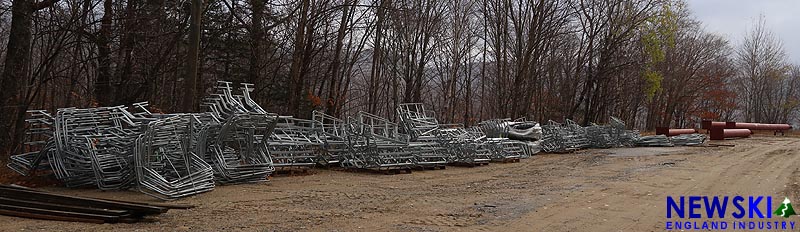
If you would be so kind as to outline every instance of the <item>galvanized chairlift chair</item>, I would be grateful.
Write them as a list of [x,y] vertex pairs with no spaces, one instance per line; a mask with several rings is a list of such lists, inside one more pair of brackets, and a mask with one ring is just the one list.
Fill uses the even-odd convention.
[[56,152],[51,153],[50,163],[57,177],[65,182],[67,186],[96,185],[99,189],[106,190],[126,188],[132,183],[134,175],[130,166],[133,161],[134,141],[141,127],[130,120],[124,112],[126,107],[118,106],[116,107],[107,107],[80,109],[72,108],[59,109],[55,121],[55,136]]
[[213,168],[216,181],[222,184],[266,181],[268,177],[275,169],[272,157],[270,157],[268,144],[272,137],[280,116],[264,111],[254,100],[250,98],[250,94],[254,89],[252,84],[244,83],[239,89],[242,94],[233,94],[232,82],[218,81],[215,93],[204,99],[203,104],[208,107],[209,112],[221,123],[211,123],[204,128],[202,134],[199,138],[199,143],[206,146],[199,146],[197,154],[205,159]]
[[309,168],[316,165],[318,155],[324,142],[318,137],[314,127],[315,121],[303,119],[299,119],[288,116],[280,116],[276,118],[277,123],[271,135],[268,139],[268,148],[273,160],[275,167],[280,169],[289,168]]
[[276,125],[272,133],[267,138],[268,148],[274,167],[282,169],[287,168],[300,167],[307,168],[316,165],[316,157],[322,142],[317,136],[312,125],[314,121],[294,118],[290,116],[280,116],[267,112],[250,97],[250,93],[254,90],[253,84],[243,83],[239,89],[242,94],[234,94],[231,86],[232,82],[219,81],[216,88],[216,93],[205,101],[211,112],[222,118],[234,117],[239,114],[246,113],[270,115],[269,116],[275,117]]
[[577,150],[580,149],[589,148],[591,145],[588,138],[585,128],[584,128],[572,120],[566,118],[563,128],[565,130],[568,143],[570,148]]
[[150,122],[147,129],[136,141],[135,159],[138,191],[163,200],[171,200],[213,190],[214,186],[214,175],[211,166],[195,153],[197,135],[199,131],[196,127],[201,127],[205,124],[192,115],[184,114]]
[[543,139],[541,144],[543,151],[551,153],[562,153],[569,152],[575,149],[567,144],[572,142],[568,141],[567,133],[560,123],[550,120],[549,120],[547,124],[542,126],[543,134]]
[[592,147],[597,148],[606,148],[626,146],[634,146],[639,139],[639,135],[638,131],[633,131],[625,130],[625,123],[621,120],[615,117],[610,117],[610,124],[606,125],[598,125],[593,123],[589,126],[585,128]]
[[320,111],[314,110],[312,113],[312,119],[314,122],[312,126],[318,137],[322,142],[321,149],[316,161],[321,165],[325,166],[332,165],[339,165],[344,153],[348,152],[348,143],[347,139],[348,133],[348,125],[344,120],[337,118]]
[[350,150],[342,161],[342,166],[347,167],[361,169],[378,170],[409,169],[416,165],[415,157],[412,151],[407,150],[408,142],[408,136],[399,132],[399,125],[381,117],[364,112],[358,112],[356,118],[349,118],[350,124],[350,130],[348,134],[348,145]]
[[[234,95],[232,92],[231,82],[217,81],[218,85],[214,87],[215,93],[205,98],[204,99],[202,105],[207,106],[210,112],[211,112],[220,119],[226,119],[233,116],[238,113],[265,113],[263,112],[258,112],[257,109],[248,108],[239,100],[245,98],[240,95]],[[244,92],[246,92],[252,88],[243,88]]]
[[[426,110],[422,103],[404,103],[398,105],[397,111],[405,130],[411,137],[411,141],[415,142],[436,143],[439,147],[431,149],[434,151],[423,157],[419,157],[420,160],[426,160],[429,162],[461,163],[470,165],[488,163],[488,153],[479,148],[483,141],[477,140],[464,129],[463,126],[454,124],[439,124],[434,112]],[[429,148],[437,145],[428,145]]]
[[53,140],[53,136],[54,118],[46,110],[28,110],[25,122],[25,134],[23,146],[24,153],[16,155],[12,155],[7,166],[14,171],[24,176],[30,175],[39,170],[44,170],[50,165],[47,158],[49,152],[55,152],[55,144]]
[[457,164],[476,165],[486,164],[491,161],[495,151],[492,150],[496,149],[491,143],[497,143],[497,141],[492,141],[488,140],[483,132],[479,130],[475,130],[469,131],[461,127],[453,127],[439,130],[440,141],[445,141],[442,145],[446,150],[451,152],[452,162]]
[[622,146],[633,147],[639,139],[640,135],[639,130],[626,130],[626,126],[625,122],[615,117],[610,117],[610,123],[613,129],[613,136],[616,137],[619,142]]
[[434,111],[427,111],[422,103],[403,103],[398,105],[397,111],[404,128],[409,136],[411,141],[438,141],[437,133],[441,130],[440,125],[434,115]]
[[423,167],[434,166],[442,166],[457,161],[458,157],[462,157],[460,160],[471,160],[464,157],[474,156],[475,150],[471,150],[466,147],[459,147],[454,143],[453,138],[447,137],[451,134],[442,133],[441,126],[438,122],[433,111],[427,111],[422,103],[404,103],[398,105],[397,112],[404,130],[410,137],[410,146],[418,150],[417,162]]
[[592,148],[607,148],[618,147],[622,145],[619,141],[618,136],[615,136],[614,132],[614,128],[610,125],[598,125],[594,123],[586,128],[587,136],[590,142]]
[[267,146],[267,138],[271,135],[276,123],[276,117],[263,114],[238,114],[228,119],[222,124],[211,124],[204,127],[199,137],[196,153],[212,166],[216,182],[223,184],[231,184],[268,181],[267,177],[275,170]]

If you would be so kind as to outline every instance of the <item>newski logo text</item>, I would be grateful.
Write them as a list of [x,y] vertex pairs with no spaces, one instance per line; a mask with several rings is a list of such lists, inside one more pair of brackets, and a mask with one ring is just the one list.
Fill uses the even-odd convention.
[[795,230],[795,222],[786,219],[796,214],[788,197],[773,210],[772,196],[686,196],[675,197],[669,196],[665,199],[667,208],[665,229],[672,230]]

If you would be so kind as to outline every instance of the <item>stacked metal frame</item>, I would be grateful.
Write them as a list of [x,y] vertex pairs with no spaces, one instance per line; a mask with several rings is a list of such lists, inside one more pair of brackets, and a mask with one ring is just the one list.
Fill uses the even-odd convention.
[[510,121],[510,119],[492,119],[480,122],[478,127],[470,127],[467,131],[474,135],[472,137],[478,137],[482,136],[484,141],[479,148],[481,151],[485,151],[491,154],[490,157],[493,160],[502,160],[512,158],[518,158],[522,157],[514,154],[515,149],[512,149],[507,152],[503,143],[506,143],[509,129],[507,125]]
[[442,146],[440,143],[429,141],[409,141],[406,149],[414,155],[415,159],[415,163],[417,167],[424,168],[442,168],[452,161],[452,153],[448,151],[446,147]]
[[487,140],[485,135],[480,130],[467,130],[458,126],[444,127],[437,132],[439,138],[440,144],[445,150],[449,152],[449,156],[453,163],[468,165],[477,165],[489,163],[497,153],[499,148],[493,145],[498,142]]
[[268,138],[268,149],[273,161],[274,166],[279,169],[283,168],[312,167],[316,165],[318,156],[324,142],[318,137],[314,125],[316,122],[312,120],[300,119],[287,116],[280,116],[276,118],[277,122],[272,134]]
[[625,122],[617,118],[612,116],[610,119],[610,124],[612,127],[613,136],[617,139],[622,146],[632,147],[636,146],[636,142],[639,140],[640,134],[638,130],[626,130],[626,126]]
[[414,153],[408,149],[408,136],[400,133],[399,125],[387,119],[371,114],[364,112],[358,112],[355,118],[350,118],[350,131],[348,134],[349,148],[350,152],[346,155],[342,162],[343,166],[352,168],[376,170],[405,169],[413,168],[416,164],[416,158]]
[[276,121],[276,117],[263,114],[237,114],[225,120],[223,124],[211,124],[204,127],[200,134],[197,147],[196,154],[210,164],[214,172],[215,181],[221,184],[232,184],[268,181],[268,177],[275,169],[268,150],[268,137],[272,134]]
[[[249,102],[245,99],[245,95],[238,95],[233,93],[233,87],[231,87],[232,83],[224,81],[218,81],[216,86],[214,87],[215,93],[212,94],[204,99],[202,105],[207,106],[210,112],[218,118],[222,119],[226,119],[242,113],[267,113],[265,112],[259,112],[260,107],[256,108],[252,107],[248,107],[244,102]],[[250,96],[248,91],[252,88],[243,88],[243,92],[248,93],[247,96]]]
[[562,131],[565,133],[566,141],[568,141],[568,147],[572,149],[581,149],[588,148],[592,145],[587,137],[585,128],[581,126],[572,120],[567,119],[563,125]]
[[[275,170],[275,163],[270,153],[270,149],[282,150],[288,146],[284,143],[274,142],[276,136],[275,129],[279,119],[291,120],[291,117],[283,117],[267,112],[251,98],[250,94],[254,89],[252,84],[242,83],[238,89],[241,94],[234,94],[233,82],[218,81],[215,88],[215,93],[204,99],[203,105],[207,106],[210,113],[221,123],[211,123],[204,128],[200,138],[200,143],[205,145],[197,148],[202,150],[198,152],[213,167],[216,181],[223,184],[266,181],[268,176]],[[288,153],[276,153],[281,164],[285,166],[297,163],[291,160],[292,154],[288,155],[288,159],[283,157]],[[286,131],[290,131],[294,128],[290,126]]]
[[474,149],[468,149],[473,146],[477,150],[477,144],[469,145],[464,145],[467,147],[459,147],[459,144],[465,143],[456,141],[458,133],[448,133],[454,130],[448,129],[446,125],[441,125],[435,117],[435,112],[426,110],[422,103],[404,103],[398,105],[397,111],[403,129],[409,136],[410,147],[417,150],[417,161],[420,166],[441,166],[459,160],[469,160]]
[[99,189],[106,190],[126,188],[132,183],[134,176],[131,166],[135,139],[140,131],[141,127],[130,120],[124,106],[80,109],[72,108],[59,109],[55,118],[55,134],[54,139],[57,151],[49,153],[49,161],[55,175],[69,186],[96,185]]
[[[495,125],[490,126],[485,124],[494,124],[494,122],[482,122],[482,127],[472,127],[466,129],[466,134],[470,135],[468,139],[478,144],[477,154],[487,154],[490,160],[499,161],[506,161],[510,159],[517,159],[530,157],[526,152],[525,147],[519,146],[523,144],[504,137],[508,128],[500,123],[496,128]],[[484,133],[484,128],[488,128],[492,134],[499,137],[489,137],[485,131]],[[503,120],[499,120],[495,122],[500,122]]]
[[585,128],[587,136],[589,140],[591,147],[596,148],[609,148],[622,146],[619,140],[619,136],[615,132],[614,128],[610,125],[600,125],[594,124]]
[[571,141],[568,141],[567,133],[564,129],[562,125],[554,121],[549,120],[547,125],[542,125],[543,135],[543,139],[541,145],[543,151],[550,153],[561,153],[570,152],[576,149],[571,145]]
[[123,114],[132,121],[141,126],[143,132],[148,124],[148,123],[159,119],[173,116],[178,114],[163,114],[155,113],[151,112],[148,108],[149,104],[148,102],[139,102],[131,104],[131,107],[126,109],[126,111],[123,111]]
[[250,94],[254,89],[252,84],[242,83],[239,90],[242,94],[235,94],[232,85],[234,83],[219,80],[214,88],[215,92],[203,100],[202,105],[208,107],[208,112],[209,112],[221,121],[230,118],[239,114],[263,114],[272,116],[276,115],[267,112],[250,97]]
[[537,141],[529,141],[525,142],[527,154],[528,154],[528,157],[530,157],[542,151],[541,145],[541,140]]
[[477,127],[465,128],[462,124],[440,124],[433,111],[426,110],[422,103],[405,103],[398,105],[399,124],[388,119],[361,111],[346,121],[315,110],[310,120],[268,113],[250,97],[254,85],[245,83],[234,90],[233,83],[220,81],[203,103],[208,109],[206,113],[166,114],[154,113],[147,109],[147,103],[135,103],[131,111],[122,106],[80,109],[64,107],[53,116],[44,111],[29,111],[24,149],[23,153],[11,157],[8,167],[25,176],[48,165],[54,176],[69,186],[94,185],[101,189],[124,189],[136,185],[140,191],[161,199],[173,199],[212,190],[215,184],[226,184],[267,181],[269,175],[279,168],[307,167],[336,164],[351,168],[382,170],[443,166],[452,163],[475,165],[491,161],[526,158],[542,150],[546,152],[566,152],[590,147],[605,148],[624,146],[661,146],[701,144],[706,137],[699,135],[678,136],[671,140],[656,136],[640,137],[638,131],[627,130],[624,121],[611,117],[610,125],[594,125],[582,127],[570,119],[561,124],[551,121],[540,127],[538,123],[524,120],[497,119],[484,121]]
[[214,175],[211,166],[195,153],[197,144],[195,141],[199,132],[198,128],[205,124],[196,117],[186,114],[158,120],[149,123],[145,132],[136,139],[135,162],[137,181],[137,189],[141,192],[154,197],[165,200],[170,200],[210,191],[214,188]]
[[44,169],[45,166],[49,166],[48,159],[48,152],[55,152],[55,145],[52,140],[53,136],[54,117],[44,110],[31,110],[27,112],[27,117],[25,121],[25,136],[23,144],[24,153],[16,155],[12,155],[7,166],[14,171],[22,175],[27,176],[40,169]]
[[418,154],[428,154],[419,158],[421,163],[457,163],[470,165],[488,163],[490,159],[491,153],[487,148],[481,145],[486,142],[482,133],[477,136],[465,130],[462,125],[454,124],[440,124],[435,116],[435,112],[426,110],[422,103],[404,103],[398,105],[397,111],[404,129],[410,136],[411,143],[425,143],[429,152],[421,152]]
[[623,146],[627,146],[631,147],[636,146],[639,139],[639,132],[635,130],[626,130],[624,122],[612,116],[609,125],[599,125],[593,124],[584,128],[580,126],[572,120],[566,120],[564,125],[549,120],[548,125],[543,126],[544,138],[541,145],[545,152],[561,153],[590,147],[595,148],[607,148]]
[[521,159],[530,158],[535,153],[535,143],[515,140],[508,139],[510,140],[503,141],[499,143],[503,155],[502,158],[505,159],[509,159],[509,158],[513,159],[517,158]]
[[318,137],[322,142],[319,153],[316,161],[321,165],[325,166],[330,165],[337,165],[340,163],[343,156],[348,150],[347,138],[348,134],[348,124],[343,120],[316,110],[312,111],[312,119],[314,122],[312,126]]
[[423,103],[403,103],[398,105],[397,112],[399,116],[406,133],[410,136],[410,140],[415,141],[434,141],[438,140],[437,134],[441,128],[439,122],[435,117],[435,113],[432,111],[425,110]]

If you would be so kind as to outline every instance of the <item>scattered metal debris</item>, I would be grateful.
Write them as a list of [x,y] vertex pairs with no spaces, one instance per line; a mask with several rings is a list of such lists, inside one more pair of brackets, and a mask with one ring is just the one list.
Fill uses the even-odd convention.
[[674,145],[666,135],[654,135],[650,136],[643,136],[639,138],[636,142],[636,146],[653,147],[670,147],[674,146]]
[[694,133],[696,134],[683,134],[671,137],[670,138],[671,142],[675,145],[680,146],[691,146],[700,145],[704,143],[706,139],[706,135],[702,134]]

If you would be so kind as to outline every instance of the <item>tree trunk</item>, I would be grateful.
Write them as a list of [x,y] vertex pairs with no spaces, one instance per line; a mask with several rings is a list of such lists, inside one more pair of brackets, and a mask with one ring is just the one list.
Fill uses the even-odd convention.
[[252,8],[251,37],[251,54],[249,60],[248,83],[254,83],[258,80],[261,68],[262,58],[261,59],[262,49],[261,42],[264,38],[263,18],[264,4],[264,0],[250,0],[250,4]]
[[0,148],[9,148],[11,145],[18,144],[18,137],[21,135],[19,126],[24,115],[24,111],[27,107],[22,88],[28,85],[32,37],[31,24],[32,26],[32,16],[34,12],[52,5],[59,0],[49,0],[35,4],[31,1],[27,0],[12,0],[12,8],[11,27],[9,33],[9,39],[6,51],[6,58],[0,84],[0,109]]
[[306,26],[308,18],[308,11],[310,3],[310,0],[303,0],[300,7],[298,26],[297,24],[294,40],[294,50],[292,54],[292,63],[290,69],[290,89],[288,109],[288,113],[292,115],[299,115],[301,98],[303,98],[303,83],[302,79],[304,63],[305,47],[305,38]]
[[126,104],[129,90],[127,86],[133,74],[133,64],[134,66],[133,55],[134,47],[140,36],[140,24],[139,26],[137,9],[140,5],[139,0],[128,0],[126,8],[125,17],[122,21],[124,22],[121,31],[122,35],[120,37],[120,47],[118,50],[116,73],[117,77],[114,81],[114,90],[111,94],[113,95],[113,105]]
[[337,97],[339,94],[341,69],[341,54],[343,47],[343,41],[344,41],[347,29],[347,24],[349,20],[349,5],[351,4],[351,0],[345,0],[342,12],[342,16],[339,27],[338,29],[334,54],[331,66],[332,73],[328,91],[328,98],[326,102],[326,113],[330,115],[336,115],[335,111],[337,103],[339,100]]
[[189,30],[189,44],[187,58],[187,66],[186,75],[184,79],[185,83],[184,88],[185,93],[184,94],[182,104],[184,112],[193,112],[196,107],[195,105],[197,94],[196,94],[199,81],[198,71],[199,67],[199,53],[201,29],[201,17],[203,6],[203,0],[192,0],[191,9],[191,20]]
[[1,147],[5,148],[16,143],[16,137],[13,132],[13,128],[17,119],[17,112],[21,107],[22,102],[20,89],[27,81],[29,70],[31,43],[32,3],[26,0],[12,0],[12,18],[6,57],[0,89],[0,100],[4,109],[0,113],[0,131],[2,138],[0,139]]
[[472,118],[471,106],[472,104],[472,71],[473,65],[468,58],[465,61],[466,65],[465,70],[465,79],[466,77],[465,84],[465,110],[463,120],[466,128],[467,127],[471,126]]
[[385,18],[386,8],[389,3],[389,0],[379,0],[380,3],[376,11],[377,11],[375,30],[375,36],[370,73],[368,94],[367,99],[367,106],[368,104],[367,112],[371,113],[375,113],[377,106],[377,88],[379,84],[377,83],[381,75],[383,44],[383,36],[384,30],[383,26]]
[[110,42],[113,13],[113,0],[104,0],[103,4],[104,10],[104,14],[101,19],[101,26],[97,37],[96,44],[98,48],[98,74],[97,79],[94,84],[95,99],[97,100],[100,105],[112,105],[111,74]]

